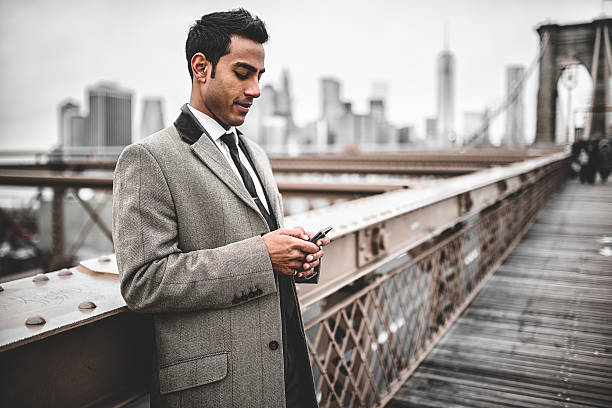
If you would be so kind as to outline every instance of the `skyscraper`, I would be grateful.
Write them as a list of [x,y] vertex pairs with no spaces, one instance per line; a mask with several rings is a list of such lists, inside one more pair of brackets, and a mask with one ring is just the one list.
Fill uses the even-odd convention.
[[70,100],[66,100],[59,105],[59,145],[65,147],[79,146],[83,143],[84,135],[84,119],[80,114],[79,104],[75,101]]
[[270,116],[274,115],[276,100],[276,92],[273,86],[268,83],[261,88],[261,93],[260,97],[253,101],[253,105],[252,105],[244,123],[240,126],[240,130],[258,143],[263,147],[266,148],[266,138],[264,126],[265,119]]
[[321,79],[322,105],[322,118],[327,120],[336,119],[342,115],[344,110],[340,96],[341,85],[339,81],[333,78],[326,77]]
[[87,138],[87,118],[81,115],[76,115],[71,118],[70,123],[70,132],[72,136],[71,146],[85,146]]
[[336,79],[328,77],[323,77],[321,81],[322,111],[322,115],[321,119],[325,122],[325,128],[327,132],[326,141],[326,145],[334,145],[344,143],[344,140],[339,140],[339,136],[346,136],[342,131],[341,126],[343,121],[341,119],[345,112],[345,107],[340,97],[341,89],[341,83]]
[[437,79],[438,83],[437,96],[437,121],[438,141],[441,146],[447,145],[455,139],[455,58],[446,45],[444,50],[439,54],[437,64]]
[[434,139],[437,138],[438,132],[438,122],[436,118],[426,118],[425,125],[425,132],[427,140],[429,141]]
[[292,97],[290,87],[290,82],[289,73],[287,69],[283,69],[280,89],[277,93],[276,104],[276,114],[283,117],[287,118],[287,123],[292,126],[293,122],[292,111]]
[[377,121],[384,122],[385,120],[385,105],[384,100],[380,99],[370,99],[369,101],[370,111],[371,116],[372,115],[373,119]]
[[144,98],[142,108],[141,129],[140,136],[145,137],[154,133],[164,128],[164,124],[162,106],[162,98]]
[[126,146],[132,142],[132,114],[131,103],[132,95],[130,91],[119,88],[117,84],[111,83],[103,82],[88,88],[89,102],[89,115],[87,120],[88,136],[88,146]]
[[509,104],[506,113],[506,118],[505,131],[502,142],[503,145],[517,147],[525,145],[524,124],[524,105],[521,90],[518,88],[525,72],[525,68],[521,65],[511,65],[506,67],[506,97]]
[[284,119],[284,127],[282,139],[283,139],[282,143],[287,145],[292,144],[297,144],[297,137],[294,119],[293,116],[293,104],[290,81],[289,72],[285,67],[282,72],[281,85],[279,91],[277,92],[276,109],[276,115]]
[[369,103],[370,107],[370,115],[372,119],[375,131],[374,142],[377,144],[385,144],[391,142],[391,133],[386,119],[385,112],[385,104],[383,99],[370,99]]
[[275,118],[277,107],[278,94],[275,88],[271,84],[267,84],[262,88],[260,98],[252,104],[257,108],[255,117],[247,117],[247,121],[255,119],[253,125],[257,126],[258,138],[257,140],[265,147],[269,150],[272,148],[272,145],[278,137],[272,137],[270,128],[273,128],[278,125],[274,120],[269,118]]
[[415,135],[415,131],[414,126],[405,126],[398,129],[397,134],[398,132],[398,139],[397,143],[401,145],[405,145],[410,144],[414,142]]

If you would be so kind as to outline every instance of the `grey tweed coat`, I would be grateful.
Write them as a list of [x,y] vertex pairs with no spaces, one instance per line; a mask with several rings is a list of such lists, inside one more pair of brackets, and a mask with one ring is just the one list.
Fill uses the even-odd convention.
[[[174,125],[125,148],[117,162],[114,179],[113,216],[113,236],[121,282],[121,292],[130,310],[153,313],[156,354],[151,393],[153,406],[186,407],[285,407],[285,397],[281,317],[278,288],[266,247],[260,235],[270,230],[241,182],[211,139],[203,136],[192,144],[185,143]],[[267,158],[263,149],[240,135],[246,145],[270,202],[271,210],[281,226],[283,221],[282,202]]]

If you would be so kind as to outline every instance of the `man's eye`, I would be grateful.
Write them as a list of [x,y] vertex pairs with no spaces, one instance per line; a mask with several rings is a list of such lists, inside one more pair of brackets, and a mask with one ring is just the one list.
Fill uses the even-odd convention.
[[244,75],[237,72],[235,72],[237,77],[240,79],[247,79],[248,75],[249,74],[244,74]]

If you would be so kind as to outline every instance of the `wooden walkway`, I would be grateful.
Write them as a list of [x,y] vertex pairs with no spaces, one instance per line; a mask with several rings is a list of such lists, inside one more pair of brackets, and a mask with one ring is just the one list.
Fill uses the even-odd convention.
[[471,304],[443,337],[387,407],[612,407],[612,185],[583,185],[570,180],[562,192],[541,211],[536,222],[504,264],[489,280]]

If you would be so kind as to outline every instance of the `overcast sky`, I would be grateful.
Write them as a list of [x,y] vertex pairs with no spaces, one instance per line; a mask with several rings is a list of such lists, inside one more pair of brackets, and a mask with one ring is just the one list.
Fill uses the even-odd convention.
[[[456,58],[456,130],[461,131],[463,112],[479,110],[504,98],[504,68],[508,64],[530,64],[538,51],[538,37],[533,28],[545,21],[568,23],[590,21],[602,12],[602,0],[514,0],[344,1],[328,0],[294,1],[246,1],[62,0],[0,0],[0,149],[47,149],[57,142],[57,105],[66,98],[77,99],[86,113],[85,88],[102,80],[115,81],[134,92],[133,106],[134,136],[138,135],[142,97],[163,96],[166,125],[174,121],[182,104],[188,101],[190,86],[184,53],[186,34],[194,20],[209,12],[243,6],[266,21],[271,38],[266,47],[266,73],[261,83],[278,85],[282,69],[287,68],[291,74],[295,116],[299,125],[315,119],[320,115],[319,78],[331,75],[343,81],[343,98],[353,102],[354,110],[364,114],[374,81],[388,83],[387,113],[391,122],[398,126],[413,124],[422,134],[425,118],[435,114],[436,104],[435,62],[444,45],[444,25],[448,23],[451,49]],[[528,137],[534,134],[536,79],[531,78],[525,93]]]

